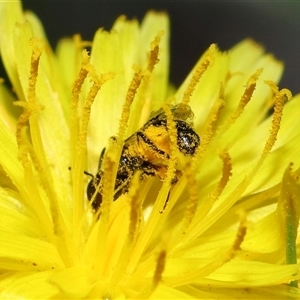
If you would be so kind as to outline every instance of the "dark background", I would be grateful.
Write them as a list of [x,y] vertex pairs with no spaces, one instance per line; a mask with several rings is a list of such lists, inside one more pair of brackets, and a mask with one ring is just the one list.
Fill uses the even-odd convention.
[[300,14],[300,1],[183,1],[67,1],[23,0],[23,8],[33,10],[42,21],[51,44],[55,47],[57,40],[61,37],[80,33],[84,39],[91,40],[97,28],[103,27],[109,31],[115,19],[123,13],[129,18],[137,17],[140,21],[149,9],[168,11],[171,21],[171,80],[178,87],[202,53],[210,44],[215,42],[222,50],[226,50],[244,38],[251,37],[264,46],[268,52],[272,53],[279,59],[285,62],[285,72],[279,87],[289,87],[294,94],[300,92]]

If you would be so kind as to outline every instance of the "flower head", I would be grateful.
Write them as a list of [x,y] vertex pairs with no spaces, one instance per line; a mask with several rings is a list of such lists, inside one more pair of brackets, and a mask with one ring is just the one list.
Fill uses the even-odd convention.
[[299,299],[297,284],[300,274],[297,254],[299,250],[299,170],[300,96],[292,98],[289,90],[276,87],[282,72],[282,65],[251,40],[245,40],[227,52],[222,52],[212,44],[177,91],[168,83],[168,20],[165,14],[149,12],[141,24],[119,17],[110,32],[98,29],[92,42],[83,41],[78,35],[60,42],[55,53],[50,48],[39,20],[31,12],[23,13],[19,1],[0,3],[0,38],[1,56],[13,88],[13,92],[1,81],[0,160],[1,169],[0,234],[1,298],[94,298],[105,299],[128,298],[229,298],[286,297]]

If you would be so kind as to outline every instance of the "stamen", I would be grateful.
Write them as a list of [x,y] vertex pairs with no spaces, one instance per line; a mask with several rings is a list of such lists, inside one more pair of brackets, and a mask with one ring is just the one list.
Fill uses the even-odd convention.
[[135,72],[127,92],[125,102],[123,106],[122,113],[119,125],[119,131],[118,135],[119,139],[118,138],[119,143],[124,140],[125,135],[127,127],[129,117],[130,113],[130,108],[133,101],[137,92],[137,90],[140,85],[143,78],[143,76],[142,72],[136,64],[133,68]]
[[232,165],[231,158],[228,152],[222,152],[220,153],[220,157],[222,160],[223,164],[222,177],[218,185],[216,190],[213,194],[213,198],[217,199],[219,197],[226,186],[229,180],[229,179],[232,175]]
[[[231,158],[228,152],[223,151],[219,155],[222,160],[223,164],[222,176],[214,191],[204,200],[200,204],[196,214],[196,220],[204,220],[206,215],[207,215],[222,193],[232,175],[232,167]],[[192,239],[196,237],[200,233],[199,229],[200,223],[198,222],[194,222],[190,229],[188,237],[182,237],[181,243],[188,239]],[[197,201],[199,201],[199,197],[200,196],[196,195],[193,197],[197,197]],[[194,213],[193,217],[194,219],[195,212],[191,211]],[[201,230],[204,230],[202,226]]]
[[91,107],[99,91],[105,82],[114,78],[114,74],[112,73],[101,74],[99,78],[97,75],[90,71],[90,75],[92,76],[93,84],[88,93],[83,109],[81,121],[81,129],[79,135],[79,139],[78,146],[86,148],[87,130],[88,124],[90,119]]
[[228,125],[233,124],[240,116],[251,99],[254,91],[255,90],[258,78],[262,72],[263,71],[262,67],[261,69],[258,69],[248,80],[247,85],[246,83],[246,88],[243,94],[236,110],[232,115],[229,121]]
[[[24,107],[24,111],[19,118],[18,123],[16,135],[17,139],[17,143],[20,149],[21,149],[23,139],[21,134],[22,130],[32,114],[34,112],[40,110],[37,108],[41,107],[36,104],[36,91],[35,91],[38,74],[38,69],[40,57],[42,53],[42,49],[39,45],[37,39],[32,39],[31,44],[33,49],[31,57],[30,72],[29,76],[28,89],[27,102],[21,102],[19,101],[14,104]],[[26,153],[21,154],[23,158],[21,163],[26,163],[27,159]]]
[[[78,144],[78,139],[80,127],[79,120],[78,112],[78,108],[81,90],[84,82],[88,74],[89,55],[86,50],[82,50],[82,58],[81,67],[72,87],[71,112],[70,144],[70,148],[71,164],[73,187],[73,200],[74,204],[73,217],[73,225],[78,226],[80,218],[82,215],[82,201],[83,179],[82,173],[83,171],[82,160],[83,162],[83,155],[82,151],[77,152]],[[79,231],[74,229],[73,231],[78,233]],[[80,167],[77,163],[81,162]],[[82,149],[82,145],[78,147]]]
[[187,163],[184,173],[187,179],[187,185],[189,196],[185,212],[183,217],[181,229],[182,234],[184,235],[186,234],[193,219],[196,213],[199,200],[199,196],[198,192],[199,190],[195,177],[195,169],[193,168],[191,163]]
[[210,113],[209,113],[206,121],[203,125],[204,130],[203,131],[207,137],[203,136],[202,139],[201,144],[207,140],[209,141],[213,135],[216,129],[217,122],[219,119],[222,110],[225,104],[225,102],[224,97],[225,99],[224,90],[224,86],[222,83],[220,86],[218,99],[215,102],[211,109]]
[[[89,56],[86,50],[82,50],[82,58],[81,67],[79,72],[73,84],[72,88],[71,111],[71,149],[76,149],[78,140],[78,131],[80,127],[79,125],[78,108],[81,90],[81,89],[86,78],[88,73]],[[73,169],[75,164],[76,152],[78,151],[71,151],[71,163],[73,167],[71,168]]]
[[[36,177],[33,173],[31,163],[33,163],[34,169],[38,172],[40,180],[43,180],[45,186],[49,187],[43,173],[43,169],[32,146],[27,139],[25,131],[27,127],[27,122],[30,120],[31,129],[32,133],[32,137],[35,141],[38,149],[41,153],[40,157],[43,158],[43,149],[37,122],[36,118],[34,117],[35,113],[41,110],[41,106],[36,103],[36,85],[38,74],[39,61],[42,53],[42,47],[38,39],[32,38],[31,41],[32,50],[28,88],[27,102],[23,102],[19,101],[14,104],[16,105],[23,106],[24,110],[18,120],[17,124],[16,137],[20,155],[20,159],[24,169],[24,178],[26,185],[30,191],[31,195],[24,195],[24,200],[35,199],[30,204],[35,210],[40,220],[44,227],[47,234],[51,241],[55,244],[56,242],[54,235],[54,230],[52,227],[52,222],[37,185]],[[53,217],[53,211],[52,202],[50,200],[49,202]],[[49,191],[51,194],[51,187]]]
[[[131,111],[136,112],[129,117],[127,132],[135,132],[138,128],[142,127],[147,119],[148,119],[151,108],[156,107],[156,103],[157,99],[153,98],[153,92],[151,79],[155,66],[159,61],[158,57],[160,53],[160,45],[161,39],[164,34],[163,30],[159,32],[151,43],[150,47],[150,51],[148,55],[148,60],[147,65],[144,71],[142,71],[143,78],[141,83],[135,96],[135,100],[131,107]],[[137,115],[139,116],[137,119]],[[161,106],[161,104],[158,105]]]
[[[277,135],[280,127],[280,123],[284,104],[285,101],[291,97],[291,93],[285,89],[279,91],[275,84],[268,82],[270,86],[275,94],[275,111],[273,115],[272,123],[272,127],[270,131],[270,135],[266,142],[264,149],[260,158],[255,166],[248,176],[242,179],[242,181],[237,185],[235,190],[231,193],[219,208],[217,212],[213,215],[209,215],[205,220],[205,224],[201,223],[203,231],[208,224],[218,219],[218,217],[237,201],[242,195],[251,182],[266,158],[268,154],[271,150],[276,140]],[[225,129],[224,131],[222,127],[222,133],[224,133]]]
[[276,141],[278,132],[279,132],[284,106],[285,102],[286,102],[291,99],[292,96],[290,91],[286,89],[283,89],[279,91],[278,87],[274,83],[270,81],[266,81],[266,82],[272,90],[275,96],[275,101],[274,112],[271,125],[270,134],[267,140],[260,159],[252,172],[249,176],[248,180],[251,180],[263,163],[268,154],[270,153]]
[[[165,105],[164,106],[164,110],[166,115],[167,121],[167,128],[170,141],[170,156],[166,177],[164,181],[164,185],[167,185],[168,187],[169,188],[176,177],[176,166],[178,161],[177,158],[176,152],[178,151],[177,146],[177,136],[176,125],[169,105],[167,104]],[[167,203],[168,202],[165,202],[162,210],[159,211],[163,212],[165,210]],[[172,100],[167,100],[167,103],[171,101]],[[167,201],[169,200],[168,198]]]
[[[199,148],[196,153],[193,160],[197,166],[197,169],[200,169],[203,162],[204,157],[207,152],[208,147],[211,143],[213,138],[216,144],[218,140],[214,138],[215,138],[216,126],[220,115],[225,103],[224,98],[224,91],[223,86],[220,86],[219,98],[215,103],[208,118],[209,122],[205,127],[204,133],[201,137],[201,142]],[[213,144],[212,147],[214,146]]]
[[142,90],[145,91],[151,74],[155,66],[159,61],[158,57],[159,51],[159,44],[164,31],[160,31],[155,38],[151,43],[151,48],[149,56],[148,64],[146,70],[142,71],[137,65],[134,65],[133,68],[135,72],[132,80],[130,84],[126,95],[125,102],[123,106],[121,119],[120,119],[118,135],[119,139],[119,143],[124,140],[125,134],[127,129],[131,106],[142,83],[142,81],[144,82]]
[[[143,81],[144,83],[145,78],[149,78],[149,73],[152,72],[155,65],[158,61],[158,53],[159,48],[157,43],[160,41],[160,37],[164,32],[160,32],[156,37],[152,43],[147,67],[145,71],[141,71],[138,66],[133,66],[135,72],[132,80],[129,86],[126,96],[125,102],[123,106],[121,119],[119,124],[118,137],[117,141],[119,146],[116,150],[116,147],[111,149],[112,152],[115,148],[116,154],[120,155],[122,143],[124,140],[126,132],[131,106],[136,96],[137,91]],[[127,265],[126,274],[132,274],[138,261],[148,242],[156,226],[150,226],[151,222],[147,221],[148,230],[143,230],[143,235],[139,237],[139,238],[132,251],[132,254],[129,261]],[[103,192],[107,189],[103,181]],[[101,214],[100,223],[103,222],[102,214],[104,211]],[[103,230],[99,228],[99,232],[102,232]],[[119,161],[116,158],[115,161]],[[106,175],[104,171],[104,175]]]
[[[91,111],[91,107],[100,89],[104,83],[114,77],[114,73],[101,74],[99,77],[93,67],[90,63],[88,54],[86,50],[83,50],[82,55],[82,61],[81,68],[72,88],[72,98],[71,107],[72,111],[71,142],[71,152],[73,188],[73,199],[74,203],[73,218],[73,223],[75,227],[80,226],[81,222],[83,205],[82,198],[82,193],[84,181],[82,179],[84,171],[84,164],[86,152],[87,130]],[[82,86],[89,73],[92,78],[93,83],[87,95],[83,108],[81,118],[78,117],[78,108],[80,95]],[[79,230],[75,232],[79,233]]]
[[129,195],[129,199],[131,199],[130,223],[129,229],[128,240],[129,240],[131,244],[135,242],[136,239],[139,226],[142,212],[142,204],[140,201],[141,197],[138,192],[139,191],[140,181],[140,172],[136,172],[133,177],[130,184]]
[[[281,189],[277,207],[278,215],[280,219],[280,224],[282,224],[282,230],[285,237],[286,259],[287,264],[297,264],[297,238],[299,222],[300,214],[300,203],[299,201],[300,193],[299,176],[292,171],[292,165],[291,163],[285,172],[283,177]],[[291,286],[298,287],[298,281],[291,281],[290,284]]]
[[165,249],[162,249],[159,254],[156,261],[156,266],[153,277],[152,284],[151,284],[147,287],[139,294],[135,297],[133,298],[138,299],[148,299],[155,290],[159,284],[162,280],[162,274],[165,268],[167,252]]
[[232,175],[232,165],[231,158],[229,154],[229,153],[224,151],[220,153],[220,159],[221,157],[223,163],[222,176],[216,188],[203,203],[203,204],[199,210],[200,215],[197,215],[197,218],[201,219],[209,212],[213,205],[217,200],[222,193]]
[[108,221],[109,215],[110,205],[113,200],[115,182],[114,177],[114,170],[116,167],[116,163],[117,165],[114,155],[113,157],[113,152],[110,148],[112,147],[111,142],[110,144],[104,158],[102,163],[103,167],[102,183],[103,183],[102,199],[102,203],[100,208],[101,214],[101,220],[107,219]]
[[101,215],[99,221],[98,235],[97,239],[95,263],[94,264],[94,268],[99,276],[103,275],[104,271],[105,263],[105,256],[106,248],[108,233],[111,204],[113,203],[114,190],[115,182],[115,177],[117,165],[117,161],[115,156],[114,145],[114,141],[110,140],[102,163],[103,169],[102,183],[103,187],[102,192],[102,202],[99,210]]
[[131,203],[129,228],[127,238],[120,253],[119,262],[115,265],[117,266],[113,274],[110,282],[111,286],[115,286],[121,279],[126,274],[125,270],[133,247],[136,241],[141,222],[142,208],[141,197],[139,192],[140,188],[140,178],[141,172],[136,172],[133,177],[130,183],[130,187],[128,197]]
[[164,279],[165,284],[175,287],[199,281],[199,279],[206,277],[218,269],[226,263],[232,260],[240,249],[240,247],[245,237],[247,229],[246,217],[243,211],[239,212],[240,218],[240,224],[233,243],[230,249],[225,252],[222,250],[213,257],[217,257],[215,260],[200,268],[185,273],[179,274],[182,276],[166,277]]
[[280,128],[280,125],[283,112],[284,104],[292,98],[292,96],[291,92],[287,89],[283,89],[279,91],[278,87],[276,86],[274,82],[268,81],[266,81],[266,82],[272,90],[275,95],[275,101],[274,112],[272,122],[272,127],[270,131],[270,135],[266,143],[265,148],[263,152],[263,156],[265,156],[270,152],[274,145],[276,141],[278,132]]
[[153,292],[155,289],[161,281],[162,279],[162,274],[164,270],[165,266],[167,253],[166,250],[162,250],[159,254],[158,259],[157,257],[157,262],[156,267],[153,278],[153,284],[152,282],[153,288]]
[[[75,80],[72,87],[72,97],[71,101],[72,117],[74,121],[78,118],[77,114],[79,113],[77,111],[78,107],[79,99],[81,91],[82,86],[86,78],[88,73],[88,69],[87,66],[89,63],[89,56],[86,50],[82,50],[82,59],[80,71]],[[77,127],[73,128],[74,129]]]
[[[214,136],[214,140],[218,141],[224,134],[237,120],[240,117],[249,101],[251,100],[253,93],[256,87],[257,81],[260,74],[262,73],[263,69],[258,69],[248,80],[246,86],[246,88],[241,98],[237,108],[232,114],[230,118],[223,124],[219,127]],[[224,105],[224,91],[222,86],[221,85],[219,101],[221,101],[222,108]],[[219,120],[216,120],[216,124],[217,122]]]
[[158,33],[154,40],[154,41],[151,42],[151,49],[150,53],[149,58],[147,69],[151,74],[155,66],[159,61],[158,57],[159,51],[159,45],[162,37],[164,33],[162,30],[158,32]]
[[216,50],[216,45],[212,44],[205,55],[203,62],[197,66],[193,73],[189,84],[183,95],[183,98],[181,102],[188,105],[190,101],[190,99],[194,91],[197,84],[199,83],[200,79],[210,64],[214,59],[214,53]]

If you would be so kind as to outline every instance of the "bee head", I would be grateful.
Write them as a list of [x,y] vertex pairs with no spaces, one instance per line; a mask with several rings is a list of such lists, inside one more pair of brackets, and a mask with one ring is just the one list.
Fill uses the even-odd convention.
[[194,155],[196,151],[200,144],[200,138],[196,132],[186,123],[182,121],[176,121],[177,137],[177,145],[179,150],[185,155]]

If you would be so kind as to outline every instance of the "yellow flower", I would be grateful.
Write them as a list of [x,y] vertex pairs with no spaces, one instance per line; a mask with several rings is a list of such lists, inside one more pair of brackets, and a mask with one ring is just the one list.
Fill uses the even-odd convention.
[[[166,15],[152,12],[147,14],[142,24],[119,17],[110,33],[98,29],[92,43],[82,41],[79,36],[61,41],[54,54],[49,46],[39,20],[31,12],[23,13],[19,1],[0,2],[0,37],[1,57],[13,87],[12,92],[2,80],[0,87],[1,112],[0,137],[1,193],[0,204],[0,237],[1,299],[48,298],[116,299],[121,298],[215,299],[300,298],[297,284],[300,274],[298,262],[300,238],[298,234],[300,189],[298,181],[300,161],[300,95],[292,98],[288,89],[279,90],[276,85],[282,73],[282,65],[252,41],[246,39],[227,52],[222,52],[212,44],[177,91],[168,83],[168,19]],[[118,166],[124,143],[129,146],[128,136],[135,135],[156,111],[160,111],[168,124],[159,128],[165,134],[161,145],[171,152],[162,165],[155,160],[150,166],[161,178],[143,175],[145,164],[132,174],[114,202],[115,179],[121,178]],[[190,108],[194,114],[192,132],[200,136],[200,145],[194,155],[182,155],[176,146],[178,117]],[[97,174],[99,157],[103,148],[107,148],[101,164],[101,183],[96,194],[88,198],[86,191],[90,178],[85,172]],[[101,209],[92,210],[93,200],[101,192]],[[161,131],[154,136],[155,143],[160,135]],[[85,47],[91,47],[90,55],[86,52]]]

